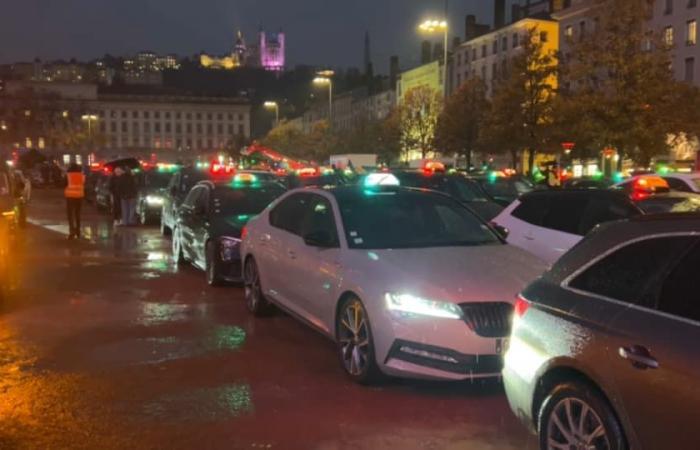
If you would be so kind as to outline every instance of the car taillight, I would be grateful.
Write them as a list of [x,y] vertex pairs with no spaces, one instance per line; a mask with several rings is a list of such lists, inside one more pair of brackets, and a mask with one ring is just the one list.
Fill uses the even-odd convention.
[[531,303],[520,294],[516,297],[516,301],[514,307],[514,312],[516,317],[522,318],[530,307]]
[[244,240],[246,237],[248,233],[247,230],[248,229],[244,226],[241,231],[241,240]]

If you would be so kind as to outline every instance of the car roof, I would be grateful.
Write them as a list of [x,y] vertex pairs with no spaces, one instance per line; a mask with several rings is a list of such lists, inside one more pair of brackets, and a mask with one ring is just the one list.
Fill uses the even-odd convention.
[[529,198],[543,196],[555,197],[560,196],[578,196],[603,197],[629,199],[628,195],[624,191],[611,189],[596,189],[574,188],[566,188],[564,189],[536,190],[523,194],[520,198],[521,201]]
[[560,258],[544,277],[550,281],[560,283],[585,264],[612,248],[627,242],[656,235],[677,234],[688,234],[700,236],[700,213],[663,213],[637,216],[624,220],[609,222],[599,225],[583,240]]
[[665,175],[659,175],[663,178],[667,178],[668,177],[681,179],[686,180],[693,180],[699,178],[700,178],[700,172],[696,172],[684,173],[672,172],[674,173],[663,174]]

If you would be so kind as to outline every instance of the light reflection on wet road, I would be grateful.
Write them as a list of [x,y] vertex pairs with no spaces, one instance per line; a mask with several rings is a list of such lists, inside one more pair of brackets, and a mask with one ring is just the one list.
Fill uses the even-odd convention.
[[463,383],[434,383],[394,381],[380,387],[369,388],[352,385],[342,374],[329,341],[282,315],[256,321],[246,314],[240,287],[213,289],[206,286],[203,274],[190,267],[177,268],[169,258],[169,244],[153,229],[119,229],[115,233],[106,221],[87,208],[85,242],[67,242],[62,235],[62,203],[55,201],[57,194],[38,191],[31,215],[35,226],[30,226],[18,251],[10,295],[0,305],[0,449],[26,448],[147,449],[213,448],[232,449],[274,448],[283,449],[536,449],[534,441],[510,414],[500,386]]

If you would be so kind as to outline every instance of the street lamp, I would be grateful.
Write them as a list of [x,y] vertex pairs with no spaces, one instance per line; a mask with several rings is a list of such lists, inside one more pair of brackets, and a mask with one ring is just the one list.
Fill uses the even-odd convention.
[[87,122],[88,126],[88,137],[89,145],[92,146],[92,122],[98,120],[98,116],[94,114],[85,114],[81,116],[82,120]]
[[317,77],[313,81],[314,84],[320,86],[327,85],[329,90],[329,125],[333,124],[332,123],[333,109],[333,99],[332,101],[333,89],[332,76],[334,75],[334,71],[330,70],[325,70],[317,72]]
[[[443,48],[444,52],[443,57],[443,95],[447,96],[447,79],[448,39],[449,27],[446,19],[442,20],[432,19],[431,20],[427,20],[419,25],[418,28],[421,33],[428,34],[434,34],[442,32],[444,36]],[[447,13],[447,5],[446,7],[446,15]]]
[[275,112],[275,126],[279,126],[279,106],[277,102],[275,101],[265,101],[264,103],[264,107],[268,109],[273,109]]

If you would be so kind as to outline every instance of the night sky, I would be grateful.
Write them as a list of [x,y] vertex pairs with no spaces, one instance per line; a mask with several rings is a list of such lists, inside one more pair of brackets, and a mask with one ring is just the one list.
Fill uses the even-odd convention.
[[[415,33],[417,23],[431,15],[441,15],[444,0],[113,0],[0,0],[0,63],[29,61],[36,57],[46,60],[75,58],[86,60],[108,53],[117,56],[129,55],[144,50],[188,56],[203,50],[212,53],[224,53],[230,51],[236,29],[241,28],[246,36],[253,36],[261,23],[268,30],[276,31],[281,27],[287,34],[287,50],[288,66],[299,64],[324,64],[337,67],[360,66],[362,62],[364,31],[369,30],[372,41],[372,56],[377,71],[387,73],[389,55],[399,54],[403,68],[416,65],[419,61],[419,43],[422,38]],[[453,25],[452,34],[464,35],[464,15],[474,13],[480,21],[492,22],[492,0],[450,0],[450,20]]]

